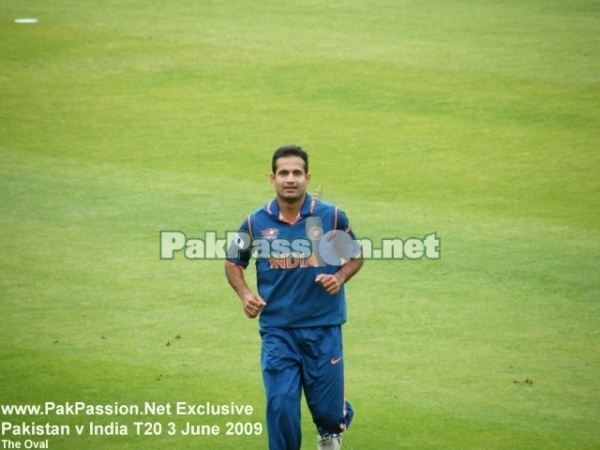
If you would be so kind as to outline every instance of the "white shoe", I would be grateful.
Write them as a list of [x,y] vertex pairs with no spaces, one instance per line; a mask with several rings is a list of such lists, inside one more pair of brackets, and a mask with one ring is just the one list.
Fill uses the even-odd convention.
[[326,435],[318,437],[318,450],[339,450],[341,447],[341,435],[337,434],[326,434]]

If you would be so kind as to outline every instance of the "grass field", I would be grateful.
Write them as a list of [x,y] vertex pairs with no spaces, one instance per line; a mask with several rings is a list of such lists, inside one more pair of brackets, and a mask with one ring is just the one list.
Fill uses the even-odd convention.
[[[391,449],[600,449],[600,2],[589,0],[434,0],[178,1],[3,0],[0,13],[0,406],[82,402],[90,405],[205,404],[252,405],[253,414],[232,416],[36,414],[0,413],[2,423],[69,425],[70,436],[16,436],[8,429],[0,439],[19,442],[48,440],[51,449],[266,449],[266,433],[226,436],[227,422],[264,423],[264,394],[260,375],[258,323],[245,318],[239,301],[224,279],[222,260],[159,259],[159,231],[182,230],[189,238],[235,230],[247,214],[274,196],[268,180],[271,153],[282,144],[297,143],[311,154],[312,189],[322,184],[325,198],[345,209],[359,237],[372,239],[422,237],[435,231],[441,240],[441,259],[369,261],[348,286],[349,320],[344,329],[347,393],[358,413],[344,440],[344,450]],[[169,423],[220,426],[220,435],[189,436],[169,434]],[[88,425],[116,423],[127,428],[127,436],[89,435]],[[305,407],[303,449],[315,449],[315,434]],[[161,423],[162,433],[136,435],[134,421]],[[15,24],[15,18],[37,17],[37,25]],[[87,426],[79,436],[75,426]]]

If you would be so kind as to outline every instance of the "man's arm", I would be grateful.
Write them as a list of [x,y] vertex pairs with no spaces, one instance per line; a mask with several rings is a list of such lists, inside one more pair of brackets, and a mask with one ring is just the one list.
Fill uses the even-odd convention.
[[226,277],[229,283],[243,302],[243,309],[248,318],[256,318],[262,308],[266,304],[260,296],[252,292],[245,282],[245,280],[242,267],[228,261],[225,261],[225,271]]
[[363,264],[363,260],[361,256],[357,257],[358,258],[348,260],[334,275],[320,274],[316,277],[316,282],[320,282],[326,291],[330,294],[335,294],[340,291],[341,286],[350,280],[361,268]]

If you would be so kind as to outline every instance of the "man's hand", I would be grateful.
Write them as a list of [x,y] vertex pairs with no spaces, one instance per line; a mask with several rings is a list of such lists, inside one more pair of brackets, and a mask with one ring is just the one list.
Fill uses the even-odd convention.
[[258,295],[252,292],[247,285],[244,279],[243,270],[241,267],[227,261],[225,263],[225,273],[228,281],[243,302],[243,309],[248,318],[252,319],[257,317],[261,310],[266,304],[264,300]]
[[248,318],[255,319],[266,304],[264,300],[258,295],[251,292],[249,292],[242,298],[244,311]]
[[318,274],[314,282],[322,283],[321,284],[328,293],[332,295],[337,294],[340,290],[342,285],[348,281],[359,271],[363,264],[362,257],[348,260],[335,274]]
[[327,274],[320,274],[316,277],[315,281],[321,284],[326,291],[330,294],[333,295],[339,292],[342,284],[339,279],[335,275]]

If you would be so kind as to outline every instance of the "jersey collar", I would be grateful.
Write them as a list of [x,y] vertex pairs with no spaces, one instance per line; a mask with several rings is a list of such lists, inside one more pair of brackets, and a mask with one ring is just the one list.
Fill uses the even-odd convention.
[[[296,219],[296,222],[302,218],[307,216],[313,214],[316,205],[316,201],[311,195],[307,193],[303,204],[300,210]],[[283,220],[277,200],[277,198],[275,198],[265,206],[266,211],[271,215],[275,217],[280,220]]]

